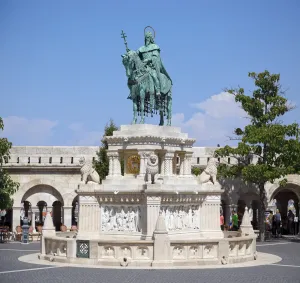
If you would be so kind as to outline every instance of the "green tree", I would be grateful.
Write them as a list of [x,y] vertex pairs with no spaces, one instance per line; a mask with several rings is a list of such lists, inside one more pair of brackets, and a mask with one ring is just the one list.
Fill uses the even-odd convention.
[[[276,179],[283,178],[279,185],[284,186],[286,183],[285,175],[299,172],[300,145],[298,137],[299,125],[296,123],[285,125],[279,118],[292,109],[287,100],[284,96],[279,83],[280,79],[280,74],[271,74],[267,71],[260,73],[249,72],[249,77],[253,79],[256,87],[251,96],[246,95],[243,88],[226,90],[235,96],[235,101],[241,104],[242,109],[248,114],[249,124],[242,129],[237,127],[234,132],[236,136],[233,139],[239,140],[238,146],[234,148],[227,146],[216,151],[219,156],[236,158],[237,163],[233,165],[225,164],[220,164],[219,171],[221,176],[227,178],[241,178],[245,183],[249,183],[258,187],[260,195],[260,205],[261,211],[259,219],[260,233],[260,239],[264,242],[265,234],[265,226],[264,215],[266,208],[266,198],[265,185],[268,181],[273,183]],[[257,159],[257,162],[253,162],[253,158]]]
[[194,167],[196,166],[192,167],[191,172],[193,175],[197,176],[201,174],[203,170],[204,169],[202,169],[198,167]]
[[[109,172],[109,160],[107,154],[108,144],[106,140],[105,141],[105,136],[112,136],[114,131],[118,130],[118,128],[111,118],[109,123],[105,126],[104,133],[103,137],[101,141],[101,147],[100,145],[99,150],[97,153],[97,158],[94,162],[94,166],[100,177],[101,181],[105,179]],[[124,169],[124,162],[121,162],[121,171],[122,173]]]
[[[10,157],[10,150],[12,146],[12,143],[7,140],[7,138],[0,138],[0,209],[6,209],[12,206],[13,202],[13,200],[11,197],[17,190],[19,188],[19,184],[18,183],[13,181],[8,173],[3,167],[3,163],[5,163]],[[0,116],[0,130],[4,130],[4,124],[2,119]]]

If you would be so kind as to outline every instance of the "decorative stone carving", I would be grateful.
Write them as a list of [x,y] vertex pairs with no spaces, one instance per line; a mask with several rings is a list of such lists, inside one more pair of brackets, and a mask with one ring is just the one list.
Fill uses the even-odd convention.
[[85,157],[81,157],[79,161],[79,163],[81,167],[80,172],[81,172],[82,182],[85,183],[100,183],[100,179],[99,175],[95,169],[94,170],[92,162],[85,159]]
[[136,175],[139,174],[140,168],[140,156],[138,155],[131,155],[127,160],[127,173]]
[[216,178],[217,176],[217,166],[218,162],[216,158],[211,158],[208,162],[207,166],[204,171],[200,174],[199,179],[200,184],[207,183],[210,181],[214,184],[218,183],[217,182]]
[[166,227],[168,231],[188,230],[199,229],[199,207],[198,205],[194,205],[186,206],[180,205],[182,206],[165,206],[161,207],[162,215],[164,216],[165,220]]
[[110,247],[105,247],[104,250],[104,255],[105,257],[109,257],[113,258],[115,257],[115,253],[114,248],[109,246]]
[[184,257],[183,250],[184,252],[184,247],[182,246],[175,246],[173,250],[173,257],[174,259],[178,258],[182,258]]
[[197,246],[191,246],[189,250],[189,258],[195,258],[199,257],[199,247]]
[[101,228],[103,232],[119,231],[138,232],[140,231],[141,217],[140,207],[134,206],[104,206],[101,211],[102,217]]
[[248,209],[249,208],[245,207],[245,211],[242,220],[242,222],[240,227],[240,231],[243,236],[246,235],[246,236],[253,235],[254,235],[254,231],[252,226],[251,223],[249,215]]
[[146,177],[148,182],[148,177],[150,174],[151,178],[151,183],[154,184],[155,182],[155,175],[159,173],[159,167],[158,162],[159,164],[159,159],[157,155],[153,153],[148,157],[146,168],[146,173],[147,173]]
[[149,254],[148,248],[146,247],[139,247],[137,250],[137,257],[140,258],[147,258],[149,257],[148,253]]

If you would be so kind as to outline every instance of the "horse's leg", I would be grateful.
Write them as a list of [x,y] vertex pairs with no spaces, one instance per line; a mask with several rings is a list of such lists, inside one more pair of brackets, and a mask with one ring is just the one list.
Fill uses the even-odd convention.
[[145,116],[144,118],[145,114],[144,112],[145,96],[145,91],[143,87],[141,87],[140,90],[140,109],[141,117],[140,124],[144,124],[145,122]]
[[137,120],[137,100],[135,99],[133,99],[133,117],[132,124],[136,124]]
[[162,110],[160,108],[160,121],[159,126],[163,126],[164,124],[164,114]]
[[167,125],[170,126],[171,126],[172,112],[172,97],[171,90],[167,97],[167,101],[168,105],[167,110]]

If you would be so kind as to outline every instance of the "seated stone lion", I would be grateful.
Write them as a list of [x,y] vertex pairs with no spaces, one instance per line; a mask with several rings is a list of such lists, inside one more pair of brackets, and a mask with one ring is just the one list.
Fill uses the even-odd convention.
[[85,183],[100,183],[100,179],[99,175],[95,169],[93,167],[92,161],[88,161],[84,158],[86,157],[81,157],[79,161],[79,163],[81,167],[80,172],[81,172],[82,182]]
[[150,173],[151,177],[151,183],[154,184],[155,182],[155,175],[158,174],[159,170],[158,164],[159,160],[157,155],[153,153],[153,154],[150,155],[147,161],[146,168],[146,181],[148,181],[148,176]]
[[214,184],[218,183],[217,182],[216,178],[217,176],[217,168],[218,162],[216,158],[210,158],[210,159],[208,162],[207,166],[204,171],[200,174],[199,178],[199,182],[203,184],[204,183],[206,183],[210,181]]

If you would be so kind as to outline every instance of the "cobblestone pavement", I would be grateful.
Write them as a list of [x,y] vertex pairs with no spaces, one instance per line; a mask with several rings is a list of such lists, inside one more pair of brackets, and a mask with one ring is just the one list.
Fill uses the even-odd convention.
[[255,283],[259,282],[268,283],[278,283],[287,282],[300,283],[300,243],[283,240],[262,243],[258,243],[258,252],[271,253],[280,256],[283,260],[277,264],[254,267],[217,269],[165,270],[125,270],[88,268],[66,267],[48,266],[29,264],[18,261],[19,256],[38,252],[39,244],[35,243],[24,245],[18,243],[0,244],[0,282],[3,283],[42,283],[78,282],[83,283],[87,282],[108,283],[134,283],[138,282],[147,283],[189,283],[206,282],[239,283],[248,282]]

